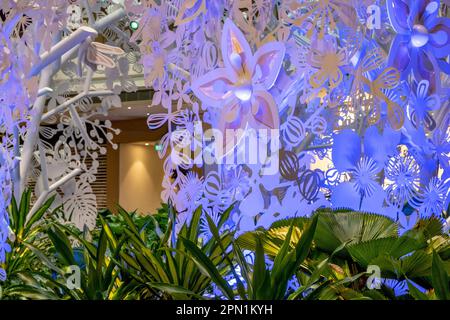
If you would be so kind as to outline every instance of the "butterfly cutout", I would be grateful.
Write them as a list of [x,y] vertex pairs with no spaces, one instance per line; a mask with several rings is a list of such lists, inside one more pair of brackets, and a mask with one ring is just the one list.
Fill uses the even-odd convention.
[[404,120],[404,112],[401,106],[395,102],[388,98],[388,96],[383,91],[395,88],[399,82],[400,74],[397,69],[393,68],[386,68],[379,76],[378,75],[374,81],[370,82],[366,79],[366,83],[370,88],[370,90],[376,101],[372,110],[373,116],[369,122],[371,124],[378,122],[381,114],[381,107],[380,102],[385,102],[387,106],[387,118],[390,125],[393,129],[398,130],[403,126]]
[[80,48],[79,52],[78,61],[78,67],[77,71],[80,78],[82,74],[82,68],[83,62],[92,69],[95,71],[98,65],[108,68],[114,68],[116,65],[115,61],[106,55],[111,55],[115,56],[122,55],[125,53],[121,48],[104,44],[97,42],[92,42],[86,41]]
[[[353,92],[364,92],[364,85],[369,89],[370,94],[374,97],[366,100],[374,99],[370,104],[374,106],[369,112],[368,124],[374,124],[379,121],[381,114],[381,103],[384,102],[387,106],[387,118],[390,125],[393,129],[398,130],[403,126],[404,120],[404,112],[401,106],[389,98],[385,93],[385,91],[395,88],[399,84],[400,74],[398,70],[392,67],[384,69],[374,80],[369,79],[366,75],[381,67],[385,59],[385,57],[381,49],[379,47],[372,49],[365,54],[356,70],[353,85]],[[358,99],[354,101],[357,103]]]

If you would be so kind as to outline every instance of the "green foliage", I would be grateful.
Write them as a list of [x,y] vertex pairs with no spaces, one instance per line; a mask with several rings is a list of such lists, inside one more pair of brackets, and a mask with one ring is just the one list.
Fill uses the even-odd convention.
[[[408,280],[408,285],[419,284],[431,292],[433,288],[440,291],[440,298],[446,297],[445,290],[437,283],[445,283],[445,276],[450,273],[449,249],[450,245],[447,235],[443,233],[441,223],[435,218],[422,219],[418,221],[415,227],[399,236],[397,223],[383,216],[358,212],[321,210],[316,232],[314,236],[314,251],[303,267],[311,273],[319,269],[323,275],[334,281],[327,271],[321,269],[323,262],[341,270],[341,274],[349,278],[356,277],[361,278],[359,282],[352,283],[352,289],[362,293],[364,297],[380,299],[382,291],[368,290],[365,286],[366,270],[369,265],[377,265],[380,269],[382,278],[400,281]],[[264,249],[268,255],[273,257],[281,251],[280,243],[286,239],[289,232],[288,226],[293,224],[295,236],[293,242],[291,237],[291,247],[295,245],[305,229],[308,218],[295,218],[276,222],[266,231],[258,231],[242,235],[237,241],[246,249],[255,250],[256,246],[255,235],[262,240]],[[409,298],[415,298],[420,296],[416,287],[410,291]],[[440,256],[446,257],[446,261],[439,263]],[[436,258],[432,258],[436,250]],[[434,280],[437,276],[440,280]]]
[[[92,243],[84,239],[83,235],[69,227],[56,224],[50,227],[47,233],[55,249],[56,262],[54,264],[46,260],[47,266],[54,271],[54,274],[48,279],[57,295],[61,298],[68,298],[78,300],[115,300],[128,299],[133,297],[133,290],[136,284],[134,281],[124,281],[121,278],[119,257],[123,246],[126,241],[126,236],[117,239],[108,224],[100,217],[101,225],[100,233],[96,243]],[[70,237],[79,242],[79,246],[72,246]]]
[[[54,199],[50,199],[31,215],[31,191],[25,191],[19,204],[13,199],[9,209],[11,234],[9,243],[12,249],[6,256],[7,281],[2,283],[1,299],[82,299],[95,300],[132,299],[204,299],[208,297],[245,300],[274,299],[305,300],[328,299],[417,299],[421,300],[450,299],[450,238],[443,232],[441,222],[434,218],[420,219],[413,229],[399,235],[397,223],[384,216],[359,212],[320,210],[312,216],[277,221],[268,229],[245,233],[236,239],[233,230],[222,230],[232,211],[232,206],[222,214],[220,221],[216,222],[199,207],[174,237],[174,223],[169,217],[169,205],[164,205],[155,215],[145,216],[119,208],[116,216],[107,211],[100,213],[97,228],[90,234],[53,220],[50,208]],[[378,291],[366,288],[367,268],[374,264],[380,268],[382,278],[405,282],[409,293],[396,297],[392,289],[384,285]],[[200,224],[202,217],[206,220],[212,237],[206,241],[200,234]],[[253,259],[244,256],[244,250],[252,251]],[[294,290],[290,285],[294,278],[298,284]],[[425,293],[419,290],[418,285],[426,289]]]
[[443,262],[437,253],[433,251],[432,266],[432,283],[434,287],[437,298],[444,300],[450,300],[450,285],[448,273],[445,266]]
[[27,218],[31,209],[31,198],[32,194],[30,190],[26,190],[22,195],[19,204],[13,196],[8,211],[10,222],[10,229],[9,244],[12,250],[6,254],[6,261],[2,266],[6,271],[7,275],[7,279],[4,283],[0,283],[1,287],[0,294],[0,299],[49,299],[54,298],[52,291],[48,289],[47,285],[46,276],[49,271],[44,268],[42,262],[49,250],[49,242],[45,234],[46,223],[42,218],[48,211],[54,199],[53,197],[49,199],[28,219]]
[[[157,247],[152,250],[146,246],[146,236],[136,228],[129,214],[124,211],[119,212],[128,225],[124,230],[129,240],[121,253],[121,257],[125,263],[122,271],[141,284],[141,295],[145,298],[176,299],[200,298],[209,286],[211,280],[200,265],[187,254],[189,246],[195,246],[214,266],[220,275],[226,274],[227,266],[222,255],[219,244],[212,240],[203,243],[203,239],[200,236],[200,220],[203,208],[199,207],[193,214],[190,223],[182,226],[174,244],[169,244],[173,226],[173,221],[169,221],[169,227],[161,238]],[[232,233],[224,232],[220,237],[222,245],[229,246],[232,240]],[[231,211],[231,207],[224,214],[218,226],[220,228],[226,220]]]
[[[247,297],[240,297],[251,299],[285,299],[289,280],[296,274],[301,264],[307,257],[312,244],[313,237],[317,227],[318,216],[314,216],[311,222],[305,229],[294,248],[291,248],[291,237],[293,230],[293,225],[291,225],[282,244],[278,253],[274,258],[273,265],[271,270],[266,269],[263,245],[259,238],[255,236],[256,245],[255,256],[255,260],[252,277],[249,277],[249,272],[243,273],[246,275],[245,279],[249,289]],[[242,257],[238,260],[240,267],[249,270],[246,266]],[[235,245],[234,252],[241,251],[239,245]]]

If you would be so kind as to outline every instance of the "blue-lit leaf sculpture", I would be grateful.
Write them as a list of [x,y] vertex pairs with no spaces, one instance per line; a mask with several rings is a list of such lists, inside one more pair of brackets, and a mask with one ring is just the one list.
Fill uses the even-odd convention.
[[[147,123],[150,130],[167,127],[167,133],[160,139],[158,153],[163,161],[162,200],[173,204],[178,212],[176,229],[191,218],[193,210],[200,204],[215,220],[234,202],[233,212],[224,227],[238,229],[237,234],[260,227],[268,227],[274,220],[297,216],[307,216],[320,207],[345,208],[382,214],[399,221],[404,229],[411,228],[420,216],[438,216],[445,222],[448,217],[450,172],[450,25],[448,1],[420,0],[348,1],[339,0],[165,1],[100,1],[33,0],[25,2],[3,1],[0,40],[0,261],[9,248],[6,244],[9,234],[6,210],[12,195],[20,195],[30,182],[37,181],[34,192],[38,204],[53,193],[58,193],[57,204],[65,204],[66,219],[81,228],[91,228],[95,222],[96,201],[91,185],[95,179],[99,154],[106,152],[105,143],[113,143],[113,135],[117,133],[109,121],[103,122],[97,119],[111,108],[121,108],[119,93],[140,89],[152,92]],[[106,79],[104,85],[89,86],[96,73]],[[137,22],[137,28],[129,29],[130,21]]]
[[[377,5],[362,1],[348,2],[335,0],[325,2],[310,0],[286,1],[256,1],[249,9],[238,2],[226,1],[215,7],[216,1],[186,3],[166,21],[161,20],[154,29],[141,36],[141,53],[146,56],[145,46],[153,42],[164,43],[164,33],[175,32],[175,43],[165,49],[164,58],[166,69],[153,87],[167,110],[167,115],[150,115],[149,128],[170,124],[164,150],[176,149],[178,139],[170,139],[181,130],[193,138],[186,140],[192,152],[198,151],[200,161],[178,163],[173,151],[159,154],[165,159],[164,200],[171,200],[180,211],[179,222],[189,219],[193,207],[186,203],[190,199],[218,215],[227,205],[237,202],[230,224],[240,232],[266,226],[276,219],[309,214],[319,207],[347,208],[383,214],[411,227],[418,216],[445,216],[449,200],[449,151],[450,135],[448,62],[450,38],[448,4],[437,1],[412,1],[388,0]],[[273,146],[278,169],[273,172],[267,169],[276,160],[273,154],[253,162],[260,149],[251,149],[246,142],[253,134],[261,144]],[[182,94],[188,96],[184,105],[196,115],[187,119],[177,99]],[[226,129],[241,129],[235,132],[236,140],[224,141]],[[221,155],[215,163],[204,162],[205,150],[211,155]],[[200,167],[206,176],[202,179],[186,172]],[[275,136],[265,136],[256,131],[261,128],[278,131]],[[223,133],[211,138],[205,133],[211,128]],[[177,22],[178,28],[168,31],[173,17]],[[186,45],[187,50],[180,46],[186,38],[195,39]],[[183,92],[163,93],[161,88],[178,91],[182,88]],[[164,10],[164,5],[153,5],[153,10]],[[202,130],[196,130],[192,122],[196,122]],[[177,100],[176,111],[171,100]],[[185,183],[188,178],[195,187]],[[228,154],[233,161],[225,161]]]

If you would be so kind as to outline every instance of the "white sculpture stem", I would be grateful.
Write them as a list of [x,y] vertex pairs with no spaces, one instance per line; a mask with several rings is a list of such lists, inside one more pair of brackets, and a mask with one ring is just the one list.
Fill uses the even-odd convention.
[[85,8],[88,18],[88,22],[90,26],[93,26],[95,22],[95,20],[90,6],[88,0],[83,0],[83,5]]
[[[30,76],[40,75],[38,96],[32,108],[31,114],[31,118],[23,147],[21,156],[15,158],[20,159],[20,167],[17,168],[18,172],[14,176],[14,185],[20,187],[15,187],[15,197],[19,198],[25,189],[27,179],[35,149],[39,139],[39,130],[41,123],[47,120],[52,116],[58,113],[65,112],[70,106],[86,96],[100,96],[114,94],[110,91],[89,91],[89,88],[93,73],[89,70],[83,92],[65,102],[54,109],[44,114],[46,98],[46,96],[51,90],[51,84],[52,78],[59,70],[60,66],[75,57],[80,46],[84,41],[90,37],[94,37],[102,30],[122,18],[126,15],[125,9],[121,8],[102,18],[94,24],[93,28],[85,26],[81,27],[66,38],[60,40],[47,52],[41,55],[41,60],[37,65],[33,67]],[[29,215],[30,216],[35,212],[35,208],[41,205],[50,192],[77,175],[82,172],[81,169],[73,171],[68,175],[50,187],[49,192],[45,192],[39,197]],[[70,114],[79,127],[80,123],[78,113],[72,107]],[[85,129],[81,125],[80,130]],[[84,137],[87,137],[87,133],[84,133]]]
[[[14,181],[20,181],[20,136],[18,128],[18,124],[17,123],[14,127],[13,132],[15,141],[14,148],[14,153],[15,161],[17,161],[14,166],[13,175],[14,175],[13,180]],[[20,184],[14,184],[14,194],[19,194],[20,190]]]
[[48,87],[44,87],[44,88],[39,89],[37,96],[39,97],[43,96],[47,96],[49,94],[53,92],[53,89],[52,89]]
[[126,16],[126,12],[125,9],[121,8],[102,18],[95,22],[93,28],[98,31],[101,31],[110,25]]
[[112,91],[108,90],[101,90],[97,91],[92,91],[85,93],[83,92],[78,94],[72,98],[66,101],[60,105],[49,111],[42,116],[42,122],[46,121],[51,117],[57,114],[65,112],[67,108],[73,104],[86,97],[93,96],[98,96],[96,97],[103,96],[112,95],[113,93]]
[[61,58],[61,56],[75,46],[85,41],[88,37],[97,35],[97,31],[91,28],[86,26],[82,26],[70,35],[59,42],[54,46],[47,52],[41,55],[41,61],[37,65],[33,67],[30,73],[31,77],[37,75],[46,67],[57,60]]

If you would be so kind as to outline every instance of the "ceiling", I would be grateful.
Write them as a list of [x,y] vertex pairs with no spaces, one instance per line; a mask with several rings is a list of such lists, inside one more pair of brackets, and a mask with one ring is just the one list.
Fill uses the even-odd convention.
[[100,120],[104,120],[108,119],[112,121],[116,121],[137,119],[141,118],[146,119],[150,114],[163,113],[167,113],[167,110],[160,105],[156,106],[151,106],[151,100],[139,100],[135,101],[122,101],[122,108],[111,108],[109,111],[107,116],[101,116],[95,117]]

